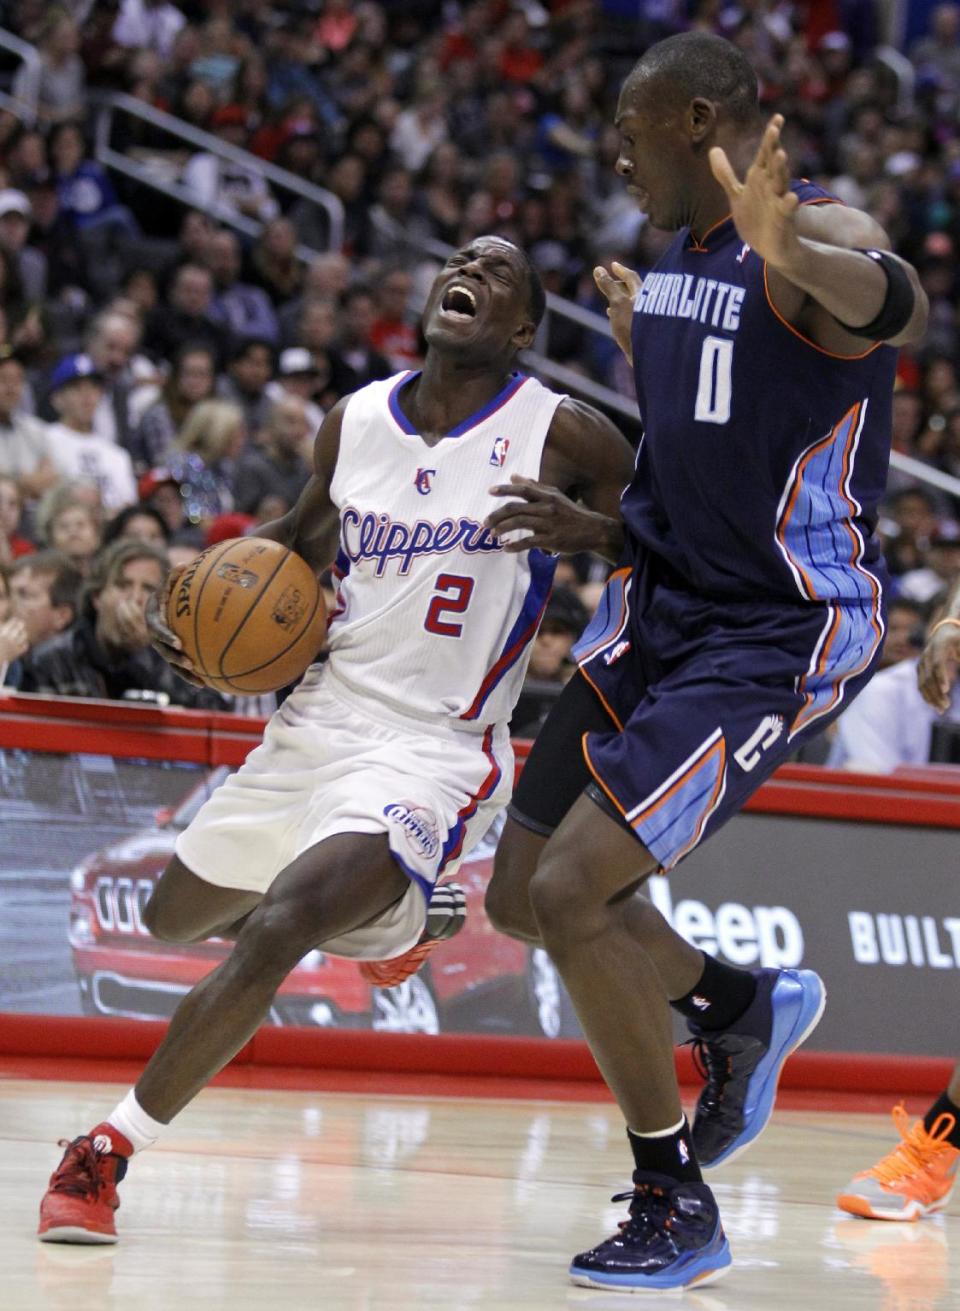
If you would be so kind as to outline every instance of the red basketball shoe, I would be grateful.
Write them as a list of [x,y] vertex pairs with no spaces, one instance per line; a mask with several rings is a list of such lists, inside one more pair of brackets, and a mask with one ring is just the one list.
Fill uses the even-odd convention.
[[41,1241],[86,1244],[104,1244],[117,1242],[114,1214],[119,1205],[116,1187],[126,1173],[128,1158],[111,1150],[114,1144],[111,1138],[117,1131],[97,1128],[92,1136],[81,1136],[72,1141],[60,1140],[59,1144],[66,1149],[59,1165],[50,1178],[48,1189],[41,1202],[38,1235]]
[[362,961],[359,965],[361,976],[370,984],[379,988],[390,988],[398,986],[420,970],[426,960],[439,944],[455,936],[463,927],[466,917],[466,898],[462,887],[453,881],[436,886],[428,910],[424,931],[419,941],[402,955],[383,961]]

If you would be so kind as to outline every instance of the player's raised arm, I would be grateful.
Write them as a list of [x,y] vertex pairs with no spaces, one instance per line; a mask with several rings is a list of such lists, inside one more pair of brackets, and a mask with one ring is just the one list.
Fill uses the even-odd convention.
[[[726,192],[739,236],[768,264],[770,295],[779,312],[794,325],[805,319],[804,328],[819,346],[849,354],[865,341],[902,345],[922,339],[926,329],[929,302],[913,267],[890,252],[890,241],[883,229],[865,213],[836,204],[802,206],[791,188],[787,156],[780,143],[783,116],[775,114],[768,124],[755,157],[742,181],[738,178],[724,149],[715,145],[708,154],[713,174]],[[808,296],[826,314],[809,313]]]
[[317,433],[313,455],[313,475],[303,490],[296,504],[282,517],[258,528],[256,535],[280,542],[296,552],[319,573],[328,567],[334,559],[339,531],[339,514],[329,497],[329,490],[337,464],[342,418],[349,397],[343,397],[326,415]]
[[515,477],[508,483],[490,488],[493,495],[512,499],[489,516],[485,525],[502,536],[521,531],[525,537],[505,545],[505,550],[514,552],[534,548],[568,554],[590,550],[611,562],[618,561],[623,545],[623,530],[619,506],[621,493],[632,476],[634,454],[628,442],[612,422],[593,407],[569,397],[558,406],[546,442],[540,481]]

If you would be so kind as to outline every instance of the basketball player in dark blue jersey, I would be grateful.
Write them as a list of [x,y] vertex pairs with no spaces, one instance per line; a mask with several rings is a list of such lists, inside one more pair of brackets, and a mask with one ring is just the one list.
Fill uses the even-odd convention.
[[[493,923],[515,936],[543,943],[560,970],[598,1064],[626,1117],[635,1166],[629,1218],[614,1237],[573,1259],[574,1282],[629,1291],[691,1287],[720,1277],[732,1262],[713,1196],[698,1168],[728,1160],[754,1140],[770,1116],[782,1062],[816,1024],[824,1004],[823,984],[812,971],[734,970],[686,944],[636,890],[652,872],[669,870],[737,811],[772,770],[851,701],[877,666],[883,640],[885,575],[873,530],[886,475],[896,346],[922,337],[928,307],[914,270],[890,253],[888,237],[868,215],[843,207],[817,186],[790,179],[777,116],[763,127],[752,68],[735,46],[706,34],[686,34],[652,46],[630,74],[619,100],[620,172],[654,225],[678,236],[643,282],[627,269],[597,270],[617,340],[634,366],[644,436],[623,505],[624,554],[578,651],[579,669],[539,736],[515,794],[487,902]],[[691,1132],[681,1110],[674,1067],[668,1000],[684,1015],[703,1052],[708,1079]],[[536,529],[546,511],[534,486],[491,517],[496,527]]]

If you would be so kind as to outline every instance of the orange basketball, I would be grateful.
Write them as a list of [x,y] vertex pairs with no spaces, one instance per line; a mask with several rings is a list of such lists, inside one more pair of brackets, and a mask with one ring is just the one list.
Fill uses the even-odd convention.
[[277,690],[297,680],[316,657],[325,639],[326,609],[317,578],[303,559],[287,548],[266,538],[246,537],[223,542],[206,550],[175,577],[167,598],[167,623],[180,639],[184,650],[207,685],[234,695],[251,695]]

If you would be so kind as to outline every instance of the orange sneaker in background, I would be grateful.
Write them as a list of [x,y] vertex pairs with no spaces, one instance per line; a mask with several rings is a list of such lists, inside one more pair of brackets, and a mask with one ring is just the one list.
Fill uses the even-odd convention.
[[960,1151],[945,1140],[957,1123],[952,1115],[940,1114],[928,1133],[921,1119],[909,1128],[909,1118],[902,1104],[893,1109],[892,1116],[902,1141],[887,1155],[870,1168],[858,1174],[837,1199],[838,1206],[844,1211],[867,1219],[913,1221],[943,1209],[950,1200],[960,1160]]

